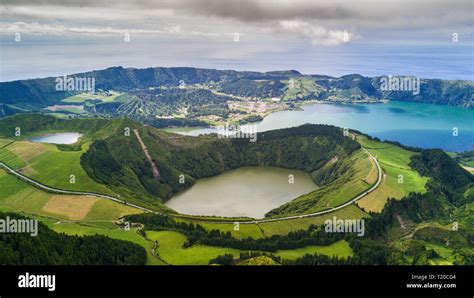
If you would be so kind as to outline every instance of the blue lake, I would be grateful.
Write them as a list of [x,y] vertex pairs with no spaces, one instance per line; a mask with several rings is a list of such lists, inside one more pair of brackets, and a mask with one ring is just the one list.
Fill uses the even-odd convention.
[[31,138],[29,140],[33,142],[43,143],[64,144],[71,144],[76,143],[81,136],[81,134],[80,133],[72,132],[68,132],[66,133],[53,133]]
[[[262,121],[255,124],[259,132],[263,131],[298,126],[306,123],[321,124],[327,124],[355,129],[381,139],[396,141],[406,145],[424,148],[440,148],[446,150],[459,152],[469,150],[474,150],[474,109],[450,106],[402,102],[390,102],[382,104],[314,104],[305,106],[299,111],[283,111],[271,114]],[[172,129],[173,132],[189,135],[196,135],[215,132],[217,130],[206,128],[199,129]]]

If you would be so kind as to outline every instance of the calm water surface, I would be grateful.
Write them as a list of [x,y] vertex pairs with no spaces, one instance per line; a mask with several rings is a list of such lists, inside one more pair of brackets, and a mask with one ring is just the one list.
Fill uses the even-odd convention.
[[[262,121],[256,124],[259,132],[269,130],[298,126],[306,123],[321,124],[327,124],[355,129],[373,136],[386,140],[398,141],[402,144],[424,148],[439,148],[457,152],[469,150],[474,150],[474,109],[450,106],[402,102],[390,102],[385,104],[315,104],[304,106],[302,111],[284,111],[271,114]],[[215,132],[215,130],[207,128],[199,129],[174,129],[173,132],[190,135],[196,135]],[[453,136],[453,129],[457,128],[457,136]]]
[[[267,212],[292,200],[300,195],[308,193],[318,188],[311,178],[309,174],[299,171],[273,167],[244,167],[232,170],[213,177],[200,179],[189,189],[172,197],[165,205],[181,213],[197,215],[237,216],[245,216],[257,218],[262,218]],[[289,184],[289,175],[293,175],[295,183]]]
[[66,133],[56,133],[44,135],[36,137],[30,138],[30,141],[34,142],[43,143],[64,144],[72,144],[76,142],[77,142],[81,135],[80,133],[72,132],[68,132]]

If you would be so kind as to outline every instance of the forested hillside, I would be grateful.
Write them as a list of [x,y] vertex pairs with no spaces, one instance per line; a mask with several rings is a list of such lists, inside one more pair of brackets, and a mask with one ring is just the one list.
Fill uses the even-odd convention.
[[[82,164],[90,176],[100,183],[128,189],[153,197],[158,197],[165,200],[178,191],[191,185],[195,179],[216,175],[225,171],[244,166],[273,166],[301,170],[311,173],[319,169],[336,156],[338,157],[337,163],[341,163],[355,151],[359,148],[359,144],[342,135],[342,131],[336,127],[323,125],[304,125],[299,127],[259,133],[257,142],[252,142],[248,139],[221,139],[214,135],[209,137],[199,138],[180,136],[163,132],[149,127],[140,130],[141,135],[150,151],[151,156],[160,170],[161,176],[160,181],[154,180],[149,166],[143,155],[135,137],[116,136],[94,143],[81,159]],[[180,175],[184,175],[184,182],[180,183]]]
[[[146,261],[146,252],[144,248],[136,244],[130,242],[112,239],[101,235],[77,237],[79,236],[68,236],[64,234],[55,232],[47,227],[44,223],[38,222],[38,234],[34,237],[27,233],[0,233],[0,265],[109,265],[145,265]],[[5,219],[8,217],[13,220],[18,219],[29,219],[13,213],[4,213],[0,212],[0,218]]]
[[[429,79],[421,79],[420,93],[415,95],[410,91],[401,92],[387,91],[382,91],[380,87],[381,83],[380,77],[369,78],[356,74],[343,76],[339,78],[319,75],[303,75],[296,71],[256,72],[241,72],[229,70],[202,69],[186,67],[165,68],[161,67],[141,69],[113,67],[107,69],[75,74],[71,74],[68,78],[95,78],[95,90],[114,90],[119,92],[128,93],[160,87],[171,87],[176,88],[180,86],[204,85],[229,95],[260,98],[282,97],[286,100],[311,99],[347,101],[386,99],[400,101],[408,101],[465,106],[469,107],[473,106],[474,83],[470,81]],[[7,104],[12,108],[22,108],[30,110],[38,110],[57,103],[68,97],[80,92],[71,92],[55,91],[55,78],[33,79],[0,83],[0,104]],[[193,102],[201,97],[190,97],[185,93],[166,94],[158,102],[191,100],[188,104],[192,102],[194,106],[198,106],[199,102]],[[9,113],[20,112],[17,110],[9,110]]]

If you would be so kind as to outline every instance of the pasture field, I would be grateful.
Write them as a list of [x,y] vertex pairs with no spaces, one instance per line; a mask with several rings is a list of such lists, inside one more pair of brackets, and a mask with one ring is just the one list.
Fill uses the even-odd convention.
[[89,149],[90,143],[83,144],[80,151],[62,151],[54,144],[37,143],[26,141],[15,141],[0,150],[0,161],[19,171],[26,176],[48,186],[64,190],[83,191],[96,192],[102,194],[114,195],[114,192],[105,186],[94,181],[90,178],[80,164],[80,156]]
[[325,220],[332,219],[334,215],[339,219],[358,219],[370,217],[369,215],[356,206],[351,205],[337,211],[317,216],[306,218],[302,218],[280,221],[269,222],[254,224],[239,224],[239,231],[234,231],[234,222],[224,223],[213,223],[212,220],[202,221],[175,218],[176,221],[198,224],[202,226],[209,231],[217,229],[223,232],[230,232],[235,238],[240,239],[250,237],[256,239],[264,237],[269,237],[273,235],[285,235],[292,231],[305,230],[311,225],[323,225]]
[[2,148],[12,142],[12,140],[0,138],[0,148]]
[[0,169],[0,183],[2,191],[0,193],[0,208],[6,211],[22,212],[34,215],[49,217],[54,219],[67,220],[115,220],[125,215],[140,213],[143,211],[125,205],[101,198],[87,196],[65,195],[52,194],[36,188]]
[[182,244],[186,241],[186,237],[180,233],[172,231],[146,231],[146,237],[152,241],[158,241],[158,256],[169,264],[178,265],[207,265],[210,259],[217,257],[218,255],[231,254],[238,258],[240,251],[236,249],[198,245],[197,245],[184,249]]
[[95,100],[99,100],[103,102],[111,102],[115,100],[118,96],[122,95],[122,93],[117,93],[115,92],[108,96],[104,94],[95,94],[83,93],[72,96],[61,100],[61,102],[66,103],[82,103],[90,99]]
[[80,220],[84,219],[98,199],[99,198],[84,196],[72,196],[68,195],[64,196],[60,195],[53,195],[46,203],[41,210],[53,214],[59,214],[66,217],[70,220]]
[[25,162],[9,150],[5,148],[9,146],[8,144],[7,146],[0,149],[0,161],[8,165],[12,168],[14,169],[18,169],[23,168],[27,166],[26,162]]
[[[194,245],[187,248],[183,248],[183,244],[186,240],[186,236],[180,233],[172,231],[146,231],[146,237],[152,241],[157,241],[158,245],[158,253],[160,258],[170,264],[177,265],[207,265],[209,260],[221,255],[232,254],[236,259],[242,251],[232,248],[216,247],[205,245]],[[347,242],[340,241],[328,246],[310,246],[298,249],[288,250],[279,250],[274,254],[287,259],[296,259],[308,253],[312,254],[316,253],[331,256],[347,257],[352,255],[352,251]]]
[[369,215],[356,206],[351,205],[346,207],[339,210],[318,216],[281,221],[260,223],[257,225],[262,229],[264,237],[268,237],[274,235],[283,235],[287,234],[292,231],[302,230],[306,230],[311,224],[316,225],[323,225],[325,220],[332,219],[334,215],[338,219],[360,219],[364,218],[369,217]]
[[354,164],[354,172],[352,173],[353,177],[348,181],[344,185],[335,195],[335,197],[328,203],[327,207],[334,207],[344,203],[350,199],[361,193],[367,189],[375,183],[377,179],[377,168],[375,163],[372,159],[368,157],[366,153],[362,151],[358,151],[351,159]]
[[382,143],[369,140],[365,137],[359,135],[358,141],[372,154],[377,158],[384,173],[382,182],[377,189],[357,202],[358,205],[366,211],[381,212],[389,197],[390,198],[400,199],[412,192],[417,192],[422,193],[426,192],[425,185],[429,178],[421,176],[409,166],[410,161],[410,157],[416,153],[412,152],[390,144]]
[[346,258],[350,256],[353,256],[353,252],[348,242],[342,240],[327,246],[310,246],[302,248],[289,250],[278,250],[276,254],[282,258],[282,259],[286,259],[293,260],[303,256],[306,254],[318,254],[330,256],[334,256]]
[[105,199],[101,199],[96,201],[91,209],[85,218],[87,220],[99,220],[107,218],[117,219],[127,215],[134,214],[143,213],[143,211],[132,207]]

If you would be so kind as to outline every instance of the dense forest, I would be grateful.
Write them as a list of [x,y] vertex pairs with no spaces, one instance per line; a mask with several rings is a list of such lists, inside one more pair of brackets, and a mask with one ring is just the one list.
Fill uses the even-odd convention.
[[132,119],[153,124],[152,120],[162,116],[167,116],[175,114],[180,114],[183,109],[187,111],[186,119],[194,119],[199,116],[214,115],[220,116],[225,118],[229,112],[227,101],[231,99],[230,97],[214,94],[210,90],[202,89],[187,89],[173,88],[164,90],[160,89],[131,91],[130,90],[131,100],[124,102],[101,103],[88,108],[89,112],[96,114],[114,116],[126,116]]
[[[32,236],[28,233],[0,233],[0,264],[3,265],[145,265],[146,261],[146,252],[144,248],[136,244],[126,241],[113,239],[99,235],[77,237],[55,232],[39,221],[37,236]],[[4,213],[0,212],[0,219],[30,219],[13,213]]]

